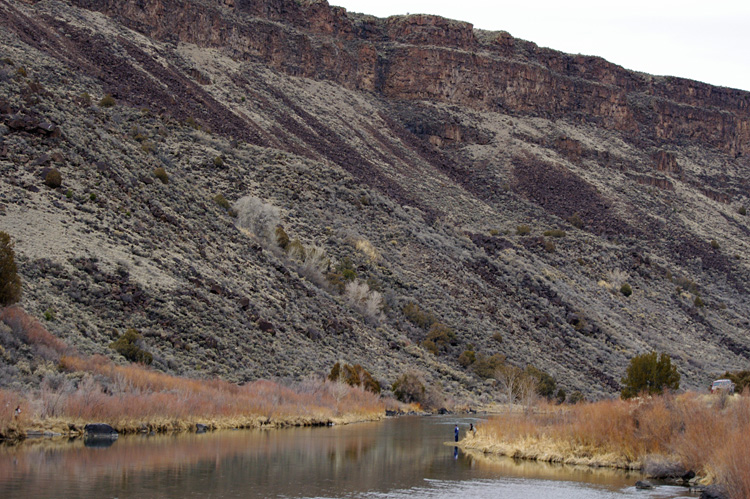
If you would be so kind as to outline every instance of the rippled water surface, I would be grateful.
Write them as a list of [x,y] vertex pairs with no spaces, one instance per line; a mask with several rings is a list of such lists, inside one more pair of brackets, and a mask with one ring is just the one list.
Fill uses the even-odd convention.
[[465,428],[476,419],[442,416],[438,417],[402,417],[379,422],[327,428],[312,428],[266,431],[225,431],[203,434],[121,437],[110,446],[90,446],[79,440],[69,442],[43,441],[28,442],[18,447],[0,447],[0,498],[31,497],[80,498],[191,497],[232,498],[236,497],[325,498],[531,498],[550,499],[629,498],[666,498],[691,497],[686,488],[658,486],[652,491],[635,490],[634,485],[641,475],[610,470],[596,470],[501,459],[487,459],[466,454],[450,445],[455,423]]

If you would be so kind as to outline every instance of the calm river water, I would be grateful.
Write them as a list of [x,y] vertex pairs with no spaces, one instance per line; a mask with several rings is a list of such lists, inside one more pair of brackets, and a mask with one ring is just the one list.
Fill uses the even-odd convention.
[[109,447],[89,447],[79,440],[69,442],[45,441],[28,442],[16,447],[0,447],[0,498],[148,498],[200,497],[205,498],[266,497],[281,498],[515,498],[566,499],[613,498],[666,498],[691,497],[683,487],[660,486],[651,491],[636,490],[633,485],[642,476],[609,470],[583,469],[501,459],[486,460],[467,455],[446,443],[452,441],[454,425],[458,423],[463,430],[478,419],[442,416],[438,417],[401,417],[379,422],[324,428],[309,428],[267,431],[225,431],[203,434],[121,437]]

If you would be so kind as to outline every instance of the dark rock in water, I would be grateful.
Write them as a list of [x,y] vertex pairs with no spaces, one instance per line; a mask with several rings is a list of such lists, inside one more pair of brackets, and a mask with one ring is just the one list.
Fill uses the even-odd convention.
[[208,429],[208,427],[204,424],[197,423],[196,426],[196,433],[205,433]]
[[681,476],[682,480],[687,481],[691,480],[692,479],[696,476],[696,473],[694,471],[690,470]]
[[641,480],[637,481],[635,485],[636,489],[643,489],[641,490],[653,489],[653,485],[650,482],[646,481],[639,481]]
[[728,499],[729,496],[725,488],[719,485],[710,485],[701,492],[700,499]]
[[95,435],[108,436],[113,434],[117,436],[117,431],[111,426],[107,424],[101,423],[95,423],[93,424],[87,424],[84,428],[85,433],[88,435]]
[[438,414],[442,415],[451,414],[451,412],[445,408],[441,408],[438,410]]

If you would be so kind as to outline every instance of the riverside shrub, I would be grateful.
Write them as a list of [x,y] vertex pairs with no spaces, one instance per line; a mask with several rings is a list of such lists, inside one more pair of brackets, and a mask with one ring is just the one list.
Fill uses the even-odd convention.
[[419,375],[413,372],[407,372],[397,379],[392,386],[392,390],[396,398],[400,401],[406,403],[415,403],[424,404],[426,397],[426,389]]
[[666,390],[675,390],[679,389],[680,375],[672,364],[669,355],[662,353],[658,355],[655,351],[634,357],[627,368],[626,375],[622,380],[623,387],[621,393],[623,399],[634,397],[644,392],[650,395],[659,394]]

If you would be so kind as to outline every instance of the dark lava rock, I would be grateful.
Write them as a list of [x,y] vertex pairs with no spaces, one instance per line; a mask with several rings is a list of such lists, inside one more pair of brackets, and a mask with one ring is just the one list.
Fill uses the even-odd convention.
[[196,425],[196,433],[205,433],[208,429],[207,425],[198,423]]
[[653,489],[653,485],[650,482],[646,481],[639,481],[641,480],[637,481],[635,485],[636,489],[646,490],[651,489]]
[[96,423],[92,424],[88,424],[84,427],[84,431],[89,435],[117,435],[117,431],[111,426],[107,424],[101,423]]
[[275,330],[273,324],[267,321],[263,320],[259,320],[258,322],[258,326],[260,330],[264,332],[272,335],[275,336]]
[[725,488],[719,485],[711,485],[702,490],[700,497],[702,499],[728,499],[729,496]]

